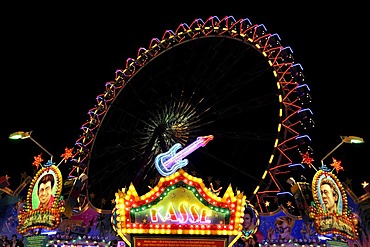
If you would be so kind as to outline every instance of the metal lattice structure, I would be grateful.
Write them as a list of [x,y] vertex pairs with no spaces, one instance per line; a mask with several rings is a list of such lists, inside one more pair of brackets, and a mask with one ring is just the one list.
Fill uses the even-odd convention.
[[[120,140],[125,139],[124,146],[117,140],[114,145],[110,144],[112,152],[102,144],[104,140],[109,141],[127,131],[123,125],[130,115],[123,117],[127,108],[136,106],[123,100],[138,91],[144,92],[145,87],[136,86],[132,81],[136,78],[141,79],[141,74],[148,73],[148,77],[139,81],[153,81],[149,89],[155,94],[158,75],[153,75],[146,71],[149,65],[155,67],[167,53],[166,59],[177,62],[175,54],[184,46],[189,52],[181,51],[185,54],[195,50],[193,43],[209,39],[223,42],[236,42],[247,49],[251,49],[261,57],[270,76],[274,78],[276,91],[272,91],[267,102],[274,101],[277,105],[271,118],[276,119],[275,135],[270,142],[269,157],[265,157],[267,163],[261,164],[261,172],[250,198],[261,212],[272,210],[266,206],[266,202],[276,197],[278,193],[285,191],[284,185],[280,182],[286,179],[290,172],[290,165],[301,162],[301,154],[311,151],[308,144],[302,145],[296,140],[314,125],[307,105],[310,101],[309,90],[304,80],[303,69],[299,63],[295,63],[291,48],[282,46],[279,35],[269,33],[263,24],[253,24],[247,19],[236,20],[231,15],[220,19],[214,15],[205,21],[196,18],[190,25],[183,23],[179,25],[175,31],[166,30],[161,39],[153,38],[147,48],[139,48],[136,58],[127,58],[125,69],[117,69],[114,80],[106,83],[104,92],[96,97],[96,105],[88,111],[89,118],[81,128],[82,132],[75,144],[73,160],[74,166],[68,177],[77,178],[82,174],[89,174],[89,183],[82,187],[77,207],[81,208],[89,202],[99,208],[90,196],[93,192],[92,185],[100,180],[91,181],[93,167],[104,164],[100,156],[110,157],[115,155],[114,159],[109,160],[109,164],[116,163],[120,169],[129,165],[124,162],[127,156],[114,154],[125,150],[125,154],[132,152],[132,157],[140,156],[140,162],[133,163],[136,168],[127,172],[131,174],[137,170],[136,176],[120,178],[130,181],[137,179],[141,182],[149,175],[154,181],[158,175],[151,175],[149,170],[155,155],[164,151],[178,141],[184,145],[204,132],[206,123],[202,121],[200,111],[205,117],[208,108],[200,110],[203,98],[198,100],[198,107],[189,103],[193,96],[174,97],[164,102],[158,99],[161,110],[141,113],[141,121],[134,122],[126,121],[127,129],[140,133],[131,137],[123,134]],[[223,64],[215,69],[215,73],[222,69],[227,69],[230,64],[241,71],[247,70],[248,65],[243,64],[244,58],[235,55],[234,63]],[[248,116],[242,102],[237,101],[238,107],[232,104],[232,109],[241,108],[240,112],[232,111],[233,115]],[[241,81],[233,77],[229,80],[235,83],[235,92],[244,89]],[[126,150],[129,139],[135,139],[135,149]],[[224,109],[212,115],[220,115],[219,119],[226,118],[228,112]],[[201,66],[215,57],[209,56],[192,67]],[[235,131],[232,138],[241,144],[247,141],[239,141],[241,133]],[[214,131],[215,141],[226,134]],[[185,84],[192,80],[197,81],[197,77],[193,76],[181,84]],[[146,101],[149,108],[158,101]],[[210,82],[207,86],[210,91],[216,91]],[[197,92],[196,87],[202,87],[201,83],[197,83],[192,92]],[[175,71],[180,73],[186,62]],[[182,81],[173,75],[171,79]],[[112,111],[115,120],[108,114]],[[125,95],[125,90],[131,90],[129,94]],[[243,166],[237,167],[244,173]],[[179,85],[168,86],[177,89]],[[161,73],[166,74],[166,70],[161,69]],[[263,99],[253,99],[257,103]],[[258,134],[258,140],[264,139]],[[215,45],[211,53],[217,49]],[[118,107],[122,114],[118,115]],[[141,125],[140,123],[145,121],[148,123]],[[228,55],[223,55],[226,61]],[[151,97],[149,93],[144,98]],[[258,107],[263,108],[262,102]],[[210,116],[209,122],[214,121]],[[225,53],[229,53],[230,46]],[[138,103],[142,97],[138,96]],[[113,125],[117,121],[117,128]],[[212,45],[207,43],[207,48]],[[130,101],[135,101],[134,96]],[[211,78],[215,81],[219,78]],[[223,83],[223,87],[228,87]]]

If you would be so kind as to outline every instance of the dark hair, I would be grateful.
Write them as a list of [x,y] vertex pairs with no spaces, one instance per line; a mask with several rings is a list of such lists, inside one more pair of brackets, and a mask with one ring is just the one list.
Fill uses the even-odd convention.
[[246,207],[244,213],[245,214],[249,214],[251,217],[252,220],[254,217],[254,212],[253,211],[250,207]]
[[55,179],[54,181],[54,176],[51,174],[47,174],[42,177],[41,178],[39,181],[38,186],[38,188],[40,184],[44,184],[50,181],[51,183],[51,187],[55,186],[54,185]]

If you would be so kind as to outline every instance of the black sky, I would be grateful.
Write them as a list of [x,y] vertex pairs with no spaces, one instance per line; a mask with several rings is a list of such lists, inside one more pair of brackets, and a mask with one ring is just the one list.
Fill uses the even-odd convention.
[[310,86],[313,103],[311,108],[316,126],[312,136],[315,159],[318,161],[340,143],[342,135],[355,135],[365,139],[365,143],[359,146],[343,144],[332,156],[342,161],[343,170],[337,175],[342,182],[352,178],[353,189],[360,195],[364,194],[360,184],[365,180],[370,182],[370,175],[366,172],[368,164],[367,155],[370,151],[369,145],[368,98],[367,85],[369,81],[367,59],[369,54],[366,33],[368,28],[363,9],[360,5],[323,7],[292,4],[276,4],[271,6],[266,2],[252,5],[235,3],[230,7],[227,2],[221,4],[211,3],[201,10],[195,3],[186,2],[176,3],[176,7],[161,1],[156,4],[132,7],[121,4],[109,6],[41,6],[19,6],[2,11],[8,13],[1,23],[2,99],[0,142],[1,158],[0,175],[9,175],[12,189],[17,186],[17,180],[22,172],[30,168],[34,157],[42,151],[29,140],[15,143],[8,141],[9,134],[18,130],[33,131],[32,136],[56,157],[63,153],[65,147],[72,147],[80,134],[80,127],[88,118],[87,112],[96,104],[95,96],[104,92],[106,82],[113,80],[117,69],[125,68],[126,58],[135,57],[139,47],[148,47],[152,38],[161,38],[166,29],[174,30],[182,23],[190,23],[197,18],[205,20],[211,16],[233,16],[237,19],[247,18],[253,23],[263,24],[270,33],[278,33],[284,46],[290,46],[294,53],[295,61],[303,66],[306,83]]

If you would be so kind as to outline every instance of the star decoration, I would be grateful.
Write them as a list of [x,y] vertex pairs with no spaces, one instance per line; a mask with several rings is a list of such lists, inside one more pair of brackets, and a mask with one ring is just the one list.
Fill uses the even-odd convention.
[[104,205],[105,205],[106,201],[106,199],[104,198],[101,199],[101,204]]
[[314,160],[315,159],[311,158],[309,152],[308,154],[308,150],[305,154],[302,154],[302,162],[303,164],[307,164],[309,167],[310,168],[312,167],[312,163]]
[[42,154],[37,155],[39,156],[34,156],[34,162],[31,164],[37,168],[35,169],[38,169],[40,165],[43,160],[41,157]]
[[290,201],[287,202],[287,207],[292,207],[292,202]]
[[94,193],[91,193],[90,196],[92,199],[96,196],[95,195]]
[[345,183],[350,187],[351,187],[352,183],[352,179],[347,178]]
[[22,172],[24,173],[21,173],[21,179],[22,181],[26,179],[27,175],[26,172]]
[[115,199],[112,199],[111,202],[111,204],[115,204]]
[[73,156],[73,148],[67,149],[69,148],[65,148],[65,150],[64,154],[63,154],[59,157],[63,157],[65,164],[67,161],[67,160]]
[[362,183],[360,184],[364,187],[362,188],[365,188],[370,184],[365,181]]
[[270,203],[269,201],[266,201],[265,204],[266,207],[269,207]]
[[334,158],[332,158],[333,162],[333,163],[329,165],[333,166],[337,173],[338,173],[339,170],[344,170],[344,169],[341,165],[341,161],[339,161]]
[[219,186],[221,185],[221,181],[220,180],[216,180],[215,182],[216,186],[220,187]]

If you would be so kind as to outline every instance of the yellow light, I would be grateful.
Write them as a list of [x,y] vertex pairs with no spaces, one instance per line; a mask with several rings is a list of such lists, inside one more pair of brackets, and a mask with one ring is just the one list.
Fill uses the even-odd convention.
[[23,139],[30,138],[31,132],[27,132],[20,131],[10,134],[9,139],[17,140],[18,139]]
[[254,194],[256,194],[259,189],[259,186],[257,186],[253,193]]
[[355,136],[341,136],[343,142],[347,143],[351,143],[355,144],[364,143],[364,142],[363,138]]
[[321,163],[323,167],[324,165],[324,160],[342,145],[343,143],[356,144],[364,143],[364,142],[363,138],[355,136],[340,136],[342,140],[339,144],[324,157],[321,159]]

